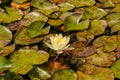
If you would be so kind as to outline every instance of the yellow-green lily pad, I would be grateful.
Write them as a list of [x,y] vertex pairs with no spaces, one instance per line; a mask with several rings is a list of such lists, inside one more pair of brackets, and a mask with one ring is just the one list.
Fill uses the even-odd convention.
[[48,61],[49,55],[47,52],[41,50],[27,49],[21,49],[17,51],[16,51],[10,56],[10,60],[12,64],[12,68],[10,70],[11,72],[15,72],[15,73],[24,75],[28,72],[33,68],[33,65],[36,65],[41,64],[47,61]]
[[11,42],[12,38],[12,33],[11,32],[7,27],[0,25],[0,48],[5,46]]

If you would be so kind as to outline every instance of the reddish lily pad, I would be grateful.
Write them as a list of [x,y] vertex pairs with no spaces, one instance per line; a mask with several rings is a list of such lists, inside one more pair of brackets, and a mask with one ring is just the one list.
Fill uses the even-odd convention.
[[100,52],[102,53],[97,53],[87,57],[86,59],[88,63],[100,66],[104,66],[107,67],[111,66],[114,61],[116,60],[116,56],[114,52],[108,53]]
[[15,50],[15,44],[13,44],[8,46],[7,46],[0,49],[0,55],[5,56],[9,55],[11,53]]
[[12,63],[13,64],[11,69],[9,70],[12,72],[18,73],[23,75],[30,71],[33,67],[32,65],[36,65],[41,64],[47,61],[48,61],[49,55],[47,52],[39,50],[29,49],[21,49],[17,51],[16,51],[10,56],[10,60]]

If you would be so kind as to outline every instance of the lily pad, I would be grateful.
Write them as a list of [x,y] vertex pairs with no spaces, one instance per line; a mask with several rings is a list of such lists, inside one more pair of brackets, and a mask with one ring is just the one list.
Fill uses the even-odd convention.
[[30,38],[28,35],[28,33],[27,28],[22,29],[16,36],[15,39],[15,44],[18,44],[27,45],[39,42],[43,39],[43,36],[38,37],[34,38]]
[[31,5],[34,7],[39,9],[39,11],[46,15],[50,15],[52,12],[60,10],[59,9],[59,7],[49,1],[45,0],[32,0]]
[[11,68],[12,66],[11,62],[4,57],[2,56],[0,56],[0,72],[2,72]]
[[91,25],[89,31],[89,32],[96,36],[103,34],[107,26],[107,22],[104,20],[93,20],[91,21]]
[[63,69],[56,71],[53,76],[52,80],[77,80],[77,77],[75,73],[70,69]]
[[90,33],[92,32],[86,31],[81,31],[83,32],[78,32],[76,35],[76,36],[79,41],[86,42],[88,44],[90,44],[88,43],[94,39],[94,34]]
[[4,26],[0,25],[0,48],[5,46],[11,42],[12,38],[12,34],[10,30]]
[[102,36],[98,38],[93,42],[93,44],[95,47],[99,47],[104,46],[104,51],[109,52],[113,51],[117,48],[118,44],[118,41],[117,36]]
[[71,31],[75,31],[88,29],[89,24],[89,20],[88,19],[80,21],[80,20],[82,16],[81,14],[73,14],[75,15],[68,16],[65,21],[64,23],[65,29],[64,27],[64,32]]
[[58,4],[60,10],[58,11],[65,11],[72,10],[75,6],[71,4],[66,2],[67,3],[64,3]]
[[102,53],[97,53],[87,57],[86,59],[88,63],[95,65],[107,67],[111,66],[114,61],[116,60],[116,56],[114,52],[108,53],[100,52]]
[[13,45],[9,45],[0,49],[0,55],[2,56],[6,56],[13,52],[15,49],[15,44],[11,44]]
[[111,0],[98,0],[99,3],[97,3],[97,6],[103,8],[108,8],[115,7],[115,6]]
[[[36,21],[30,24],[29,27],[27,28],[28,34],[29,37],[33,38],[33,37],[41,36],[42,35],[48,34],[50,29],[50,26],[44,27],[45,24],[45,22],[41,22],[41,21]],[[44,28],[43,27],[44,27]]]
[[105,17],[105,19],[108,23],[108,24],[110,27],[115,24],[119,22],[120,22],[119,18],[120,20],[120,13],[116,13],[118,12],[114,13],[111,13]]
[[32,80],[36,79],[35,80],[45,79],[49,79],[51,76],[49,72],[48,71],[41,67],[36,67],[34,68],[29,72],[29,76],[31,79]]
[[29,13],[24,16],[25,19],[28,19],[32,22],[36,21],[40,21],[47,22],[48,18],[49,17],[47,17],[41,13],[37,11],[33,11]]
[[28,1],[30,0],[13,0],[13,2],[18,3],[23,3]]
[[19,20],[23,17],[21,16],[23,16],[21,11],[18,9],[13,8],[9,7],[5,7],[5,9],[7,13],[3,12],[0,12],[0,22],[8,23]]
[[67,0],[68,2],[72,4],[76,7],[80,7],[89,6],[93,6],[95,4],[95,0]]
[[[85,64],[85,65],[83,65],[81,68],[82,71],[77,71],[78,80],[114,80],[114,76],[111,69],[107,68],[98,67],[93,65]],[[84,72],[83,72],[84,71]]]
[[95,6],[91,7],[87,7],[83,9],[85,9],[84,15],[86,18],[93,19],[100,19],[104,17],[104,16],[108,14],[102,9]]
[[9,70],[12,72],[18,73],[24,75],[32,69],[34,67],[31,65],[36,65],[41,64],[47,61],[48,61],[49,55],[47,52],[39,50],[29,49],[21,49],[13,53],[10,57],[10,61],[11,61],[13,65],[11,69]]
[[115,76],[115,78],[120,78],[120,66],[119,68],[120,64],[120,59],[116,61],[116,63],[115,61],[111,67],[112,70]]
[[53,19],[49,19],[48,21],[48,25],[49,24],[53,26],[59,26],[63,24],[63,20],[61,19],[55,19],[57,20]]

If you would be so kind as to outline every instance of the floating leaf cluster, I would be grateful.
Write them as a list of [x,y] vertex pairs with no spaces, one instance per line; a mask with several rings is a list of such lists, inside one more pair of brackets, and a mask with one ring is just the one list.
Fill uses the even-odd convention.
[[120,78],[120,0],[0,0],[0,80],[119,80]]

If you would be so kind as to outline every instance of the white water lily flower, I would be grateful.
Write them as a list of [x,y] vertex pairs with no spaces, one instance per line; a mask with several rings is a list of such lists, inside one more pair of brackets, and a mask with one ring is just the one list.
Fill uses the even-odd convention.
[[50,38],[50,43],[45,42],[46,45],[50,48],[58,52],[57,53],[57,54],[61,54],[63,51],[64,50],[69,49],[67,48],[71,45],[69,44],[68,44],[70,40],[70,37],[68,36],[64,36],[64,38],[62,34],[54,34],[56,35],[52,35]]

